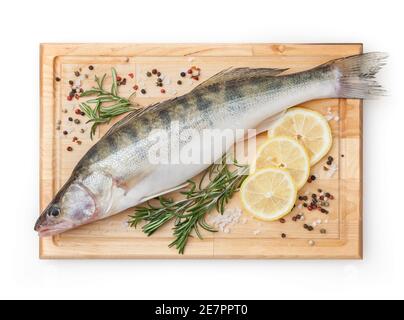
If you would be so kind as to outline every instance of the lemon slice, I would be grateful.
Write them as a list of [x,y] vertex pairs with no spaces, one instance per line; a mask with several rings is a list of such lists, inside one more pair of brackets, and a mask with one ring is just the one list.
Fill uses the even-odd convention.
[[289,172],[283,169],[272,167],[268,167],[257,171],[246,179],[241,188],[240,195],[244,208],[257,218],[268,221],[273,221],[281,218],[291,212],[296,201],[297,191],[295,184],[292,177]]
[[290,137],[282,136],[271,138],[259,148],[255,162],[252,168],[252,172],[270,166],[286,169],[291,175],[296,185],[297,189],[301,189],[307,181],[310,173],[310,158],[304,147],[296,140]]
[[310,158],[310,163],[312,166],[322,159],[329,151],[332,145],[332,136],[330,127],[327,120],[319,113],[314,111],[302,108],[292,108],[286,112],[286,114],[274,124],[270,131],[272,136],[287,136],[295,138],[305,146]]

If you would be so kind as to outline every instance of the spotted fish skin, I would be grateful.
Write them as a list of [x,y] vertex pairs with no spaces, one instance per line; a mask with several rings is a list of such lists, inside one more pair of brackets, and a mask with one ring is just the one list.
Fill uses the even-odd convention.
[[[179,150],[191,145],[204,151],[208,151],[202,141],[184,139],[184,134],[192,130],[199,132],[208,129],[231,130],[256,128],[264,120],[292,106],[315,99],[340,97],[345,98],[368,98],[382,94],[380,87],[373,79],[384,63],[386,55],[378,53],[371,53],[332,61],[307,71],[286,75],[282,74],[285,70],[264,68],[258,69],[243,68],[226,70],[209,79],[185,95],[153,105],[142,111],[130,114],[119,122],[89,150],[77,165],[68,181],[41,215],[35,228],[41,236],[53,235],[115,214],[134,206],[157,194],[170,190],[195,176],[208,167],[209,163],[182,164],[178,163],[154,164],[150,162],[149,151],[157,144],[153,132],[163,130],[179,142]],[[212,161],[221,157],[226,149],[219,149],[212,154]],[[172,129],[174,122],[178,125],[177,130]],[[168,144],[167,148],[170,154],[172,146]],[[233,143],[240,137],[235,134]]]

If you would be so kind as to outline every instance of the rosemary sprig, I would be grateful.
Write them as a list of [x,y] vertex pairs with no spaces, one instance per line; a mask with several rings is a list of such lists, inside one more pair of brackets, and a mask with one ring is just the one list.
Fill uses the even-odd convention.
[[201,240],[202,238],[200,227],[210,232],[216,232],[218,231],[208,224],[205,219],[207,214],[215,208],[221,214],[223,214],[227,203],[238,190],[240,186],[247,176],[248,166],[238,164],[235,160],[230,165],[226,163],[226,158],[223,158],[221,163],[212,165],[205,173],[198,184],[193,181],[189,181],[190,189],[180,193],[186,197],[177,201],[164,197],[158,197],[158,205],[153,205],[150,201],[144,206],[135,209],[135,214],[130,216],[129,225],[134,228],[141,222],[147,222],[142,227],[142,231],[149,236],[150,236],[169,221],[174,220],[173,234],[175,238],[169,247],[175,246],[179,253],[183,254],[188,240],[194,231]]
[[128,99],[118,96],[118,87],[116,70],[112,67],[111,71],[112,77],[112,85],[110,91],[104,90],[104,85],[106,74],[105,74],[100,78],[95,75],[95,81],[97,86],[83,92],[80,96],[85,97],[96,95],[96,98],[88,100],[80,104],[80,108],[86,115],[89,119],[87,123],[93,122],[91,129],[90,136],[92,140],[98,126],[104,123],[108,123],[115,117],[136,110],[130,101],[131,96]]

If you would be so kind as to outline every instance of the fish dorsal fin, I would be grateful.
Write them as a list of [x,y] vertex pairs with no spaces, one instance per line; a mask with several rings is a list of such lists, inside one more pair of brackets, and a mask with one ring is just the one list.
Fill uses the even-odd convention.
[[147,108],[143,108],[135,109],[135,110],[131,112],[119,121],[109,128],[110,129],[106,132],[105,136],[107,136],[111,134],[126,124],[133,119],[137,117],[142,113],[144,112],[144,109],[148,108],[146,107]]
[[160,106],[163,102],[164,103],[177,99],[175,98],[160,102],[144,107],[138,108],[131,112],[111,127],[104,136],[107,136],[114,133],[116,131],[134,119],[138,118],[144,114],[145,113],[153,110]]
[[200,88],[209,86],[216,83],[221,82],[236,81],[241,79],[245,79],[259,77],[271,77],[276,76],[284,72],[289,69],[264,68],[251,68],[247,67],[237,68],[230,67],[230,68],[223,70],[219,72],[200,84],[195,88]]

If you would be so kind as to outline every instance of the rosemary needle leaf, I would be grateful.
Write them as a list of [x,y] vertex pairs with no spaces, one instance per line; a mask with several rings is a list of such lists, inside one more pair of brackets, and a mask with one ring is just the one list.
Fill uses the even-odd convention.
[[112,84],[111,91],[112,95],[117,95],[117,74],[115,69],[113,68],[111,69],[112,77]]

